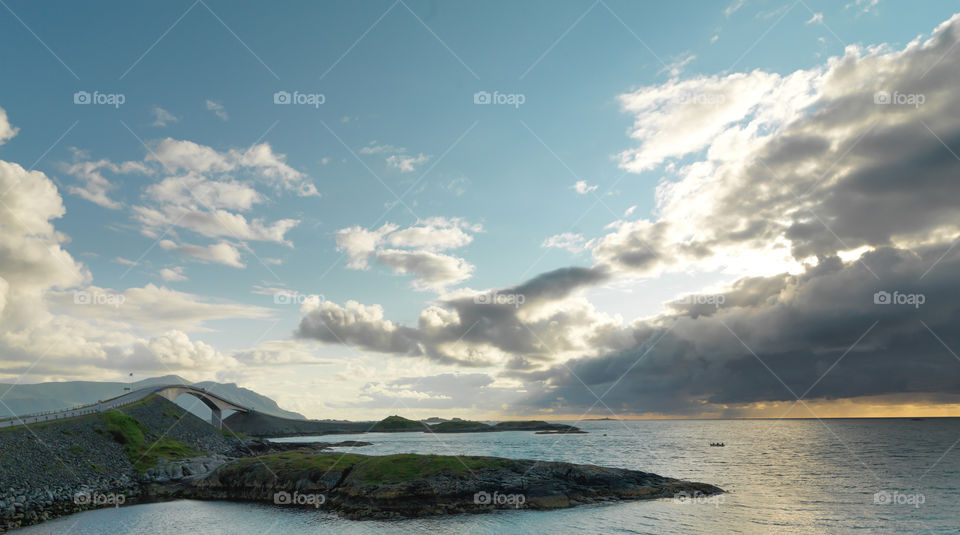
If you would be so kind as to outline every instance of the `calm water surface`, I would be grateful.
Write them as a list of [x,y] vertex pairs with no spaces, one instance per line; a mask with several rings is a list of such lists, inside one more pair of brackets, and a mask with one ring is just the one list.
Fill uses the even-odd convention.
[[[404,452],[496,456],[575,462],[636,469],[718,485],[729,492],[711,503],[678,503],[671,499],[600,506],[590,506],[550,512],[520,511],[396,521],[346,521],[324,512],[282,508],[270,505],[183,501],[91,511],[16,531],[20,534],[110,535],[127,533],[176,534],[250,534],[487,533],[761,533],[960,533],[960,445],[960,419],[929,419],[921,420],[653,421],[598,421],[579,424],[591,434],[559,436],[517,432],[440,435],[416,433],[345,435],[283,439],[287,441],[366,440],[375,446],[341,449],[370,455]],[[726,443],[724,449],[707,446],[714,440]]]

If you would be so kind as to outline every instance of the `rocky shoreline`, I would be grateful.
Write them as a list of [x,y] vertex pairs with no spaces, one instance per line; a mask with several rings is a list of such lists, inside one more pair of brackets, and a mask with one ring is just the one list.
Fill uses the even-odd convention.
[[[151,478],[135,467],[139,458],[131,458],[127,445],[120,442],[111,434],[110,426],[100,413],[74,418],[0,430],[0,532],[95,508],[135,503],[148,499],[144,486]],[[167,439],[160,445],[181,444],[193,451],[204,452],[210,456],[223,456],[239,445],[238,439],[226,437],[206,423],[172,403],[159,398],[153,398],[124,408],[123,414],[138,422],[141,439],[153,441],[163,436]],[[155,458],[162,451],[158,448],[144,457]],[[158,466],[168,461],[160,458]]]
[[590,503],[716,494],[723,491],[712,485],[683,481],[632,470],[553,462],[496,458],[404,454],[375,456],[336,452],[330,448],[371,445],[360,441],[300,443],[281,443],[223,433],[168,401],[155,396],[117,411],[0,431],[0,532],[91,509],[186,498],[209,500],[251,501],[327,510],[352,519],[398,518],[433,515],[487,512],[497,508],[554,509]]
[[669,478],[641,471],[566,463],[470,456],[463,457],[408,454],[380,456],[318,452],[302,449],[262,457],[239,459],[222,465],[205,476],[185,481],[177,496],[199,499],[266,502],[284,506],[304,507],[328,510],[350,519],[391,519],[450,514],[490,512],[495,509],[523,509],[546,510],[608,502],[718,494],[724,491],[712,485]]
[[283,437],[316,436],[343,434],[361,434],[373,432],[399,433],[408,432],[451,433],[501,432],[506,431],[542,431],[580,433],[585,433],[574,426],[534,420],[522,421],[505,421],[494,424],[456,419],[433,424],[421,421],[407,419],[397,415],[390,416],[378,422],[360,422],[317,420],[294,420],[257,412],[244,413],[238,412],[224,419],[225,426],[234,431],[250,437]]
[[587,504],[718,494],[724,491],[712,485],[674,479],[640,471],[565,463],[483,457],[463,457],[405,454],[383,456],[331,453],[323,447],[294,449],[256,457],[231,458],[219,454],[165,462],[134,477],[125,476],[96,486],[50,487],[17,494],[13,499],[7,498],[0,512],[0,532],[91,509],[182,499],[264,502],[281,507],[299,507],[326,510],[354,520],[407,518],[449,514],[484,513],[499,509],[551,510]]

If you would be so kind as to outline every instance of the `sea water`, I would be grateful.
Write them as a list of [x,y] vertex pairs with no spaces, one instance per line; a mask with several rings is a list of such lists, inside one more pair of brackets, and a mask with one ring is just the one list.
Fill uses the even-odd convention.
[[[290,438],[283,441],[325,441],[358,440],[373,442],[373,446],[338,449],[363,454],[430,453],[449,455],[486,455],[592,464],[648,471],[667,476],[714,484],[728,491],[715,499],[693,500],[666,499],[579,507],[554,511],[501,510],[490,514],[462,515],[393,521],[349,521],[327,512],[260,504],[184,500],[89,511],[15,531],[19,534],[67,533],[77,535],[144,533],[163,535],[197,534],[251,534],[488,533],[653,533],[660,534],[721,533],[960,533],[960,439],[960,419],[816,419],[812,420],[723,420],[588,421],[577,425],[590,433],[581,435],[538,435],[531,432],[508,432],[463,434],[381,433]],[[711,442],[724,442],[726,447],[709,447]]]

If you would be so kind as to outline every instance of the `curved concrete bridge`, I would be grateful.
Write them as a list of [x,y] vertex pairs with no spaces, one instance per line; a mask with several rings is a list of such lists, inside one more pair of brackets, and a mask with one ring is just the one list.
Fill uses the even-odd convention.
[[83,415],[102,412],[137,402],[153,394],[157,394],[171,401],[183,394],[189,394],[201,400],[211,411],[211,424],[218,429],[222,429],[222,410],[230,410],[241,412],[252,412],[252,409],[235,403],[205,389],[182,384],[149,386],[108,400],[85,406],[51,412],[9,417],[0,421],[0,428],[16,426],[63,419]]
[[239,412],[250,412],[251,409],[238,405],[225,399],[202,388],[198,389],[194,387],[186,385],[171,385],[162,387],[154,392],[172,402],[178,397],[183,394],[188,394],[198,398],[211,410],[211,424],[218,429],[222,429],[222,410],[231,410]]

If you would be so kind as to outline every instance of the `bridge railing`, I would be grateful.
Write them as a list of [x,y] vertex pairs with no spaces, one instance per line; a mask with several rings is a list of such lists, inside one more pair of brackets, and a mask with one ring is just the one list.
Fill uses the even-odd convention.
[[56,415],[90,408],[94,408],[108,404],[126,396],[128,396],[145,389],[138,389],[138,390],[127,392],[126,393],[93,403],[85,404],[78,404],[67,408],[8,416],[0,417],[0,422],[12,420],[34,418],[43,416]]
[[53,416],[76,411],[81,411],[85,409],[92,409],[104,406],[116,401],[126,396],[131,396],[136,393],[149,390],[155,393],[170,388],[183,388],[196,391],[217,399],[246,411],[253,410],[228,400],[216,394],[205,389],[200,389],[187,385],[173,384],[175,385],[161,385],[142,388],[94,403],[75,405],[67,408],[23,414],[19,414],[0,417],[0,423],[5,423],[11,421],[31,419],[47,416]]
[[194,387],[190,385],[167,385],[165,386],[156,387],[154,391],[157,392],[170,388],[185,388],[200,393],[228,404],[238,408],[237,409],[227,408],[226,410],[236,410],[249,412],[255,410],[249,407],[246,407],[240,404],[230,400],[221,395],[207,389]]
[[81,405],[77,405],[62,409],[37,412],[0,417],[0,422],[12,420],[24,419],[41,417],[43,416],[56,415],[85,409],[95,407],[103,403],[93,403],[95,404]]

